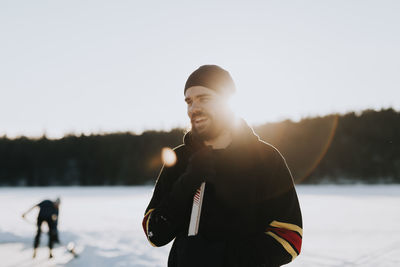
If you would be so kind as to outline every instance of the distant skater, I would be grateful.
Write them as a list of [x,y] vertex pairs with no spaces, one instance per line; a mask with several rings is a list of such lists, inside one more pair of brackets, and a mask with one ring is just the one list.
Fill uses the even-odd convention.
[[37,257],[36,256],[36,251],[40,241],[41,231],[41,226],[44,221],[47,223],[49,230],[48,234],[49,236],[49,240],[48,244],[49,248],[49,258],[53,258],[52,249],[55,242],[59,243],[57,227],[60,201],[60,198],[58,198],[54,201],[48,200],[44,200],[31,208],[21,215],[23,218],[32,210],[37,207],[40,209],[37,219],[37,232],[34,241],[34,249],[33,258]]

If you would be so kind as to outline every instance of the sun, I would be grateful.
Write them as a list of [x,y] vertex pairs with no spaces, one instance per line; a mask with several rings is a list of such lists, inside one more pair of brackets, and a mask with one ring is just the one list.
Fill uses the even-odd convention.
[[232,96],[231,97],[229,100],[229,107],[233,112],[236,118],[241,118],[246,119],[246,110],[248,113],[249,109],[248,107],[246,108],[243,101],[242,100],[239,95],[236,94]]

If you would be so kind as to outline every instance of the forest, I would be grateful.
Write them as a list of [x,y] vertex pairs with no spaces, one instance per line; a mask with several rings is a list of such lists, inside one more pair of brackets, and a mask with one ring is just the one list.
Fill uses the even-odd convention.
[[[319,117],[305,118],[296,123],[290,120],[254,126],[253,128],[260,138],[278,148],[285,158],[292,173],[296,183],[314,184],[325,183],[400,183],[400,113],[391,108],[379,110],[367,110],[342,114],[335,114]],[[67,135],[60,139],[49,139],[45,136],[37,138],[20,137],[16,138],[0,137],[0,186],[6,186],[103,185],[130,185],[153,184],[162,166],[161,151],[163,147],[174,147],[182,143],[182,139],[185,132],[182,128],[169,131],[146,131],[139,135],[131,132],[122,132],[105,134],[79,135]]]

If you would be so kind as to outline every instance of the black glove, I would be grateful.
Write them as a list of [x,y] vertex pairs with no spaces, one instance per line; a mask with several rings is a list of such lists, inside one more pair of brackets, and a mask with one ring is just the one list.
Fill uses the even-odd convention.
[[192,180],[196,180],[201,182],[206,181],[210,182],[215,176],[215,170],[214,163],[215,159],[210,145],[199,150],[190,157],[187,168],[185,172],[189,174],[192,178]]
[[211,147],[206,147],[201,149],[192,155],[189,159],[187,167],[185,171],[177,180],[174,184],[170,195],[170,199],[173,203],[173,204],[177,209],[176,211],[184,209],[191,207],[194,195],[196,191],[200,186],[202,182],[210,182],[215,177],[214,160],[213,153]]

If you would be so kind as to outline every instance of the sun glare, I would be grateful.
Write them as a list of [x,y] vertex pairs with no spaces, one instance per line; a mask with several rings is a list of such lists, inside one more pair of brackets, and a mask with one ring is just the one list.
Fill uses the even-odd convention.
[[244,108],[243,101],[242,103],[237,95],[233,95],[229,101],[229,106],[230,108],[233,112],[236,117],[242,118],[246,119],[244,115],[245,115],[245,111],[246,109]]
[[175,153],[171,148],[165,147],[162,150],[161,154],[163,163],[165,166],[170,167],[176,164],[177,158]]

